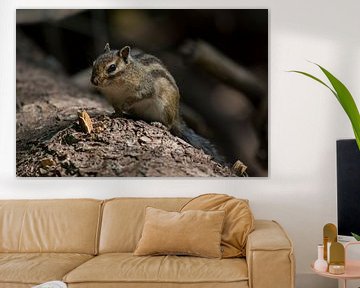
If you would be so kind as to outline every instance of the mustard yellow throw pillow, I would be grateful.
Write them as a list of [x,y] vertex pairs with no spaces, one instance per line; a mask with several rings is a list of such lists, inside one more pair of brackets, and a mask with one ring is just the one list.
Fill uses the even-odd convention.
[[146,208],[145,220],[141,237],[133,254],[138,256],[151,255],[189,255],[210,258],[221,258],[221,250],[220,246],[221,240],[221,236],[225,213],[224,211],[207,211],[191,210],[183,212],[170,212],[150,207]]
[[222,236],[221,247],[223,252],[222,254],[222,258],[243,257],[246,253],[246,245],[248,234],[254,230],[254,218],[249,206],[247,200],[237,199],[231,196],[223,194],[204,194],[192,199],[182,207],[181,211],[196,210],[216,211],[220,210],[226,212]]

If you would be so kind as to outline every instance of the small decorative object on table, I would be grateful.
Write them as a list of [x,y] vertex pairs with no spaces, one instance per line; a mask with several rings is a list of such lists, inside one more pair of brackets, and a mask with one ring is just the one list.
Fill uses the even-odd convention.
[[323,238],[324,254],[324,258],[329,264],[330,262],[330,248],[332,243],[337,242],[337,228],[334,224],[330,223],[327,223],[323,228]]
[[[360,260],[349,260],[347,256],[347,250],[349,246],[356,245],[360,245],[360,241],[356,242],[348,242],[345,246],[335,241],[330,245],[330,249],[328,255],[328,263],[329,261],[328,271],[321,270],[324,268],[317,263],[320,258],[321,261],[321,248],[323,248],[323,244],[318,246],[318,260],[316,260],[312,266],[313,271],[317,274],[324,277],[336,279],[343,280],[343,286],[341,287],[347,288],[347,280],[351,280],[360,279]],[[331,226],[324,225],[324,232],[326,231],[325,227],[331,227]],[[325,233],[324,234],[324,242],[325,240]],[[327,252],[327,249],[322,250]],[[333,228],[330,229],[333,230]]]
[[67,287],[66,283],[65,283],[61,281],[49,281],[51,282],[47,282],[36,286],[31,287],[34,288],[67,288]]
[[329,268],[329,273],[334,274],[344,274],[345,272],[345,252],[344,247],[341,243],[335,242],[333,243],[332,243],[330,247]]
[[321,272],[326,272],[328,268],[328,264],[327,261],[324,260],[324,245],[320,244],[318,246],[318,258],[315,262],[314,265],[314,269]]

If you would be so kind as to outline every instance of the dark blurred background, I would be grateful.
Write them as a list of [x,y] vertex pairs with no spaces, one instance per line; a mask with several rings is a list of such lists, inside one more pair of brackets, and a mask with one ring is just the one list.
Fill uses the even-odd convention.
[[27,10],[17,10],[17,34],[21,33],[29,38],[45,51],[49,59],[48,64],[60,67],[83,89],[93,89],[89,83],[92,63],[103,50],[107,41],[113,50],[128,45],[159,57],[173,75],[179,87],[182,103],[181,108],[184,119],[196,132],[213,141],[231,164],[240,159],[248,168],[249,176],[268,176],[268,9],[236,10],[44,10]]

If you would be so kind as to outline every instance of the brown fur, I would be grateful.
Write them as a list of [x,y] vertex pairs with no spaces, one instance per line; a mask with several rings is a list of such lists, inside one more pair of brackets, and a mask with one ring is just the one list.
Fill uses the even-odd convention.
[[[97,58],[94,62],[91,81],[107,98],[114,108],[116,112],[122,111],[141,119],[148,121],[157,121],[162,123],[170,129],[179,121],[179,103],[180,97],[178,88],[174,79],[159,59],[154,56],[147,54],[138,55],[133,57],[129,54],[130,50],[126,50],[126,53],[123,52],[126,47],[120,50],[111,50],[105,49],[105,52]],[[114,63],[117,69],[110,73],[108,69]]]

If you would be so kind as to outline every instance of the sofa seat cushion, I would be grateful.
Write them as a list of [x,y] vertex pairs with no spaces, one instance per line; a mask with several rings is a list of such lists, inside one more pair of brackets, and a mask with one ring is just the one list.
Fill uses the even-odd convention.
[[0,253],[0,286],[5,283],[32,284],[38,284],[53,280],[62,280],[63,276],[78,266],[92,258],[93,256],[85,254],[59,253]]
[[115,283],[121,282],[125,284],[136,283],[140,285],[143,283],[145,287],[150,287],[146,284],[153,283],[195,283],[234,283],[243,282],[247,285],[248,276],[247,265],[244,259],[209,259],[197,257],[181,256],[135,256],[130,253],[112,253],[98,256],[78,267],[64,277],[64,281],[71,284],[80,283],[100,283],[102,282]]

